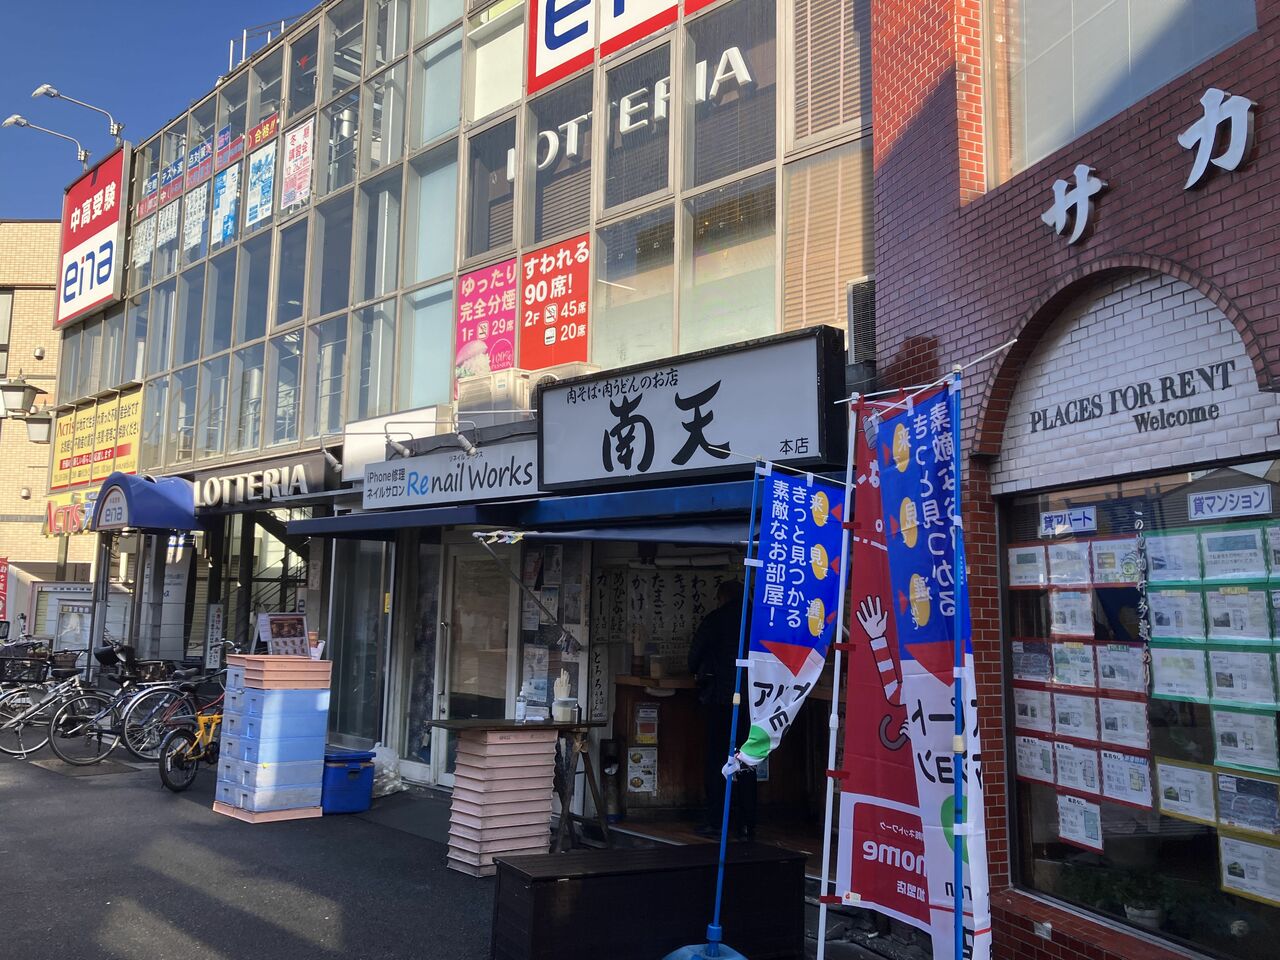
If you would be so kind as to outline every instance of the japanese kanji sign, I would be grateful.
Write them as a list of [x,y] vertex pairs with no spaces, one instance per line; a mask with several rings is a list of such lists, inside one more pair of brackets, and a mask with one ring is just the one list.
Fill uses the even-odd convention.
[[62,326],[120,298],[125,259],[124,244],[125,217],[121,215],[121,208],[127,201],[130,146],[116,151],[70,186],[64,196],[61,230],[61,269],[58,282],[58,306],[54,326]]
[[219,170],[238,160],[243,156],[245,147],[245,138],[244,134],[232,137],[232,126],[227,125],[217,131],[216,138],[215,167]]
[[477,376],[512,368],[515,364],[515,329],[517,306],[517,262],[515,258],[462,275],[458,284],[455,368],[457,378]]
[[845,491],[839,487],[810,477],[775,472],[763,478],[759,522],[759,566],[753,579],[747,694],[752,724],[737,756],[751,767],[761,762],[775,749],[821,675],[828,649],[835,635]]
[[207,137],[191,148],[187,153],[186,168],[186,188],[190,189],[209,179],[213,172],[214,150],[212,137]]
[[534,370],[571,362],[585,362],[588,358],[587,348],[590,271],[590,235],[583,235],[527,254],[522,261],[522,295],[520,315],[520,365],[522,369]]
[[285,210],[308,201],[311,193],[314,117],[286,132],[280,207]]
[[1189,521],[1260,515],[1269,515],[1272,511],[1271,485],[1264,484],[1187,494],[1187,516]]

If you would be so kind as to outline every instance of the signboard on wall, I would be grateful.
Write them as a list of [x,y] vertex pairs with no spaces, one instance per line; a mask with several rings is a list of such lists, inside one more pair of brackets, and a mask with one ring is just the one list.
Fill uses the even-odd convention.
[[75,485],[89,482],[91,478],[96,430],[95,404],[90,404],[77,409],[73,439],[72,458],[70,473],[70,484]]
[[521,369],[536,370],[567,363],[587,361],[588,316],[590,277],[590,235],[583,235],[526,254],[521,263],[522,289],[519,328]]
[[213,196],[213,219],[211,237],[213,243],[222,244],[230,242],[235,239],[239,206],[239,164],[218,173],[214,179]]
[[53,437],[53,462],[50,483],[51,490],[69,486],[72,455],[74,445],[75,409],[68,409],[57,414],[54,424]]
[[91,481],[105,480],[113,471],[120,400],[118,396],[98,402],[95,413],[93,448],[91,456]]
[[271,216],[273,203],[276,160],[276,142],[272,140],[260,149],[251,154],[249,160],[248,182],[246,194],[246,208],[245,225],[249,227]]
[[281,200],[281,207],[286,210],[293,206],[307,202],[310,197],[313,147],[314,117],[285,132]]
[[[590,64],[594,60],[597,39],[601,56],[605,56],[639,41],[676,22],[680,0],[530,0],[531,28],[529,32],[528,90],[530,94]],[[688,13],[708,4],[712,0],[685,0]]]
[[363,507],[367,510],[455,503],[526,496],[537,492],[537,441],[532,437],[504,443],[485,443],[471,456],[454,445],[419,456],[367,464],[364,471]]
[[9,620],[8,599],[9,573],[9,562],[8,557],[0,558],[0,620]]
[[121,214],[127,198],[132,147],[126,144],[68,187],[64,195],[61,228],[61,266],[58,282],[58,305],[54,327],[63,326],[121,298],[125,258],[125,217]]
[[61,412],[55,419],[53,441],[54,450],[49,489],[53,491],[106,479],[113,472],[136,473],[141,421],[141,388],[134,388],[113,398],[103,400],[96,404]]
[[512,259],[462,275],[458,284],[456,331],[455,373],[458,378],[479,376],[512,368],[515,364],[515,330],[517,306],[517,260]]
[[80,490],[52,494],[47,498],[45,521],[43,533],[47,536],[75,535],[87,532],[91,521],[98,491],[94,486]]

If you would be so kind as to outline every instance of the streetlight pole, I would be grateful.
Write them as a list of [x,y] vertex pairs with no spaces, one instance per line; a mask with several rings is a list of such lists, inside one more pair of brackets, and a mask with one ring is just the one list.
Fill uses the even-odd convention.
[[125,125],[117,122],[110,112],[106,110],[62,93],[50,84],[44,82],[31,93],[33,98],[45,96],[55,99],[61,99],[94,111],[101,114],[107,118],[109,126],[109,134],[114,137],[116,148],[122,146],[121,133]]
[[88,172],[88,160],[90,153],[82,147],[79,141],[70,136],[32,123],[20,115],[12,114],[1,123],[1,127],[24,127],[40,131],[55,137],[69,141],[76,146],[78,159],[81,163],[83,172]]

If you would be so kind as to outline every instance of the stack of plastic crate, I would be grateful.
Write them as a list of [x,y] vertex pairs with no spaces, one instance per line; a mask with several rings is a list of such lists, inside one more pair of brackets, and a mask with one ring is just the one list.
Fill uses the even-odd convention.
[[254,823],[320,816],[328,712],[331,663],[305,657],[233,655],[228,657],[226,694],[222,722],[214,811]]

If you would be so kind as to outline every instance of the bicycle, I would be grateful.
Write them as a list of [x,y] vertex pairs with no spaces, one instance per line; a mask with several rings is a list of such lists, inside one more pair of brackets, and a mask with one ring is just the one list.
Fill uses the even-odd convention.
[[162,785],[174,792],[181,792],[189,788],[195,780],[201,761],[211,766],[217,763],[218,758],[222,710],[210,711],[213,705],[204,708],[192,718],[178,720],[178,724],[166,734],[160,745],[158,769]]
[[52,681],[13,688],[0,695],[0,751],[23,759],[42,748],[49,741],[51,720],[55,712],[73,693],[82,692],[85,688],[78,669],[74,667],[50,669]]
[[[125,748],[139,759],[153,761],[159,758],[159,745],[172,724],[182,718],[192,718],[202,709],[220,701],[225,693],[225,668],[216,671],[196,683],[185,682],[201,674],[201,668],[173,671],[171,681],[140,693],[133,700],[123,715],[123,735]],[[200,686],[220,679],[224,680],[222,693],[202,705],[197,694]],[[224,639],[219,643],[231,653],[240,652],[235,644]]]

